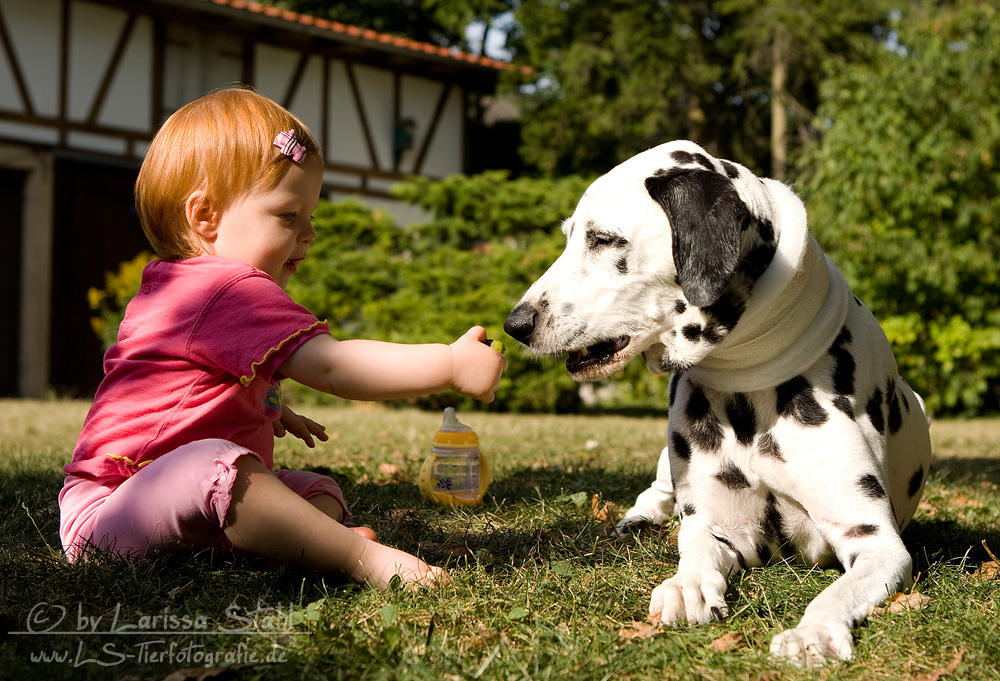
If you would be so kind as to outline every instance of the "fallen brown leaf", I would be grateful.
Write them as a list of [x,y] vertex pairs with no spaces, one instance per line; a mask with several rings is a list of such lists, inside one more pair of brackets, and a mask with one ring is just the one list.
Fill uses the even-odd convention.
[[992,560],[984,563],[971,575],[971,578],[983,581],[986,581],[1000,578],[1000,561],[993,553],[985,539],[981,541],[983,547]]
[[960,508],[983,508],[984,504],[974,499],[970,498],[961,492],[957,492],[950,501],[952,505],[954,505]]
[[869,606],[869,614],[872,616],[879,616],[888,613],[896,613],[908,610],[919,610],[924,608],[930,602],[930,598],[922,594],[916,593],[905,594],[901,592],[898,592],[886,600],[884,606]]
[[602,526],[606,526],[601,530],[603,534],[609,531],[616,525],[620,517],[620,513],[616,504],[612,502],[606,502],[601,504],[599,495],[592,495],[591,506],[591,517],[602,522]]
[[389,477],[399,477],[403,472],[403,468],[397,464],[383,463],[378,465],[378,471],[382,474]]
[[994,561],[989,561],[981,564],[977,570],[971,575],[971,578],[976,580],[985,581],[1000,579],[1000,562]]
[[630,626],[624,627],[618,632],[619,637],[626,639],[638,639],[643,640],[648,639],[662,632],[663,628],[657,623],[653,623],[646,621],[633,621]]
[[952,660],[947,666],[922,674],[911,677],[911,681],[939,681],[939,679],[955,670],[962,661],[966,649],[962,646],[956,653]]
[[739,633],[728,633],[716,639],[707,646],[709,650],[717,652],[728,652],[739,646],[744,641],[744,635]]

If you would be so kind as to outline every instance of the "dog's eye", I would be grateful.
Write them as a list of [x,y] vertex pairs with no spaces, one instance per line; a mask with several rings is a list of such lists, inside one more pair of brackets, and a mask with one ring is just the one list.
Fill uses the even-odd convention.
[[588,249],[592,250],[596,250],[608,247],[617,248],[623,248],[628,242],[624,237],[610,232],[594,230],[589,230],[586,235],[586,241]]

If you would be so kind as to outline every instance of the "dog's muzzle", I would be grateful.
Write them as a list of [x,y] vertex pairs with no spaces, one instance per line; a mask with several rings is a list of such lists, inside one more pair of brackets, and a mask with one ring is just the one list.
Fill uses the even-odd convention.
[[[626,350],[631,340],[630,336],[622,334],[613,338],[600,340],[586,347],[570,347],[557,349],[553,354],[568,354],[565,367],[576,380],[593,380],[604,377],[615,366],[627,362],[631,357]],[[515,307],[506,320],[503,328],[509,335],[530,348],[533,335],[536,329],[538,310],[528,303],[521,303]]]

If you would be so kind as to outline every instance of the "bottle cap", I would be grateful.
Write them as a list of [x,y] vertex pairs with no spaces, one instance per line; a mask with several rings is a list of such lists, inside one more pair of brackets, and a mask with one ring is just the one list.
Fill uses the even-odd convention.
[[434,444],[457,446],[474,446],[478,445],[478,438],[471,428],[459,422],[457,418],[455,409],[451,407],[447,407],[444,411],[443,420],[441,427],[435,434],[433,440]]

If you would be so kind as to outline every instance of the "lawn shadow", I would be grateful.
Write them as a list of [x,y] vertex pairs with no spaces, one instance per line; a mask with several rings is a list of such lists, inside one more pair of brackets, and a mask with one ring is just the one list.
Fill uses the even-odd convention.
[[994,457],[948,457],[932,459],[931,467],[931,478],[937,478],[946,483],[956,483],[971,484],[987,482],[996,485],[1000,485],[1000,458]]
[[[404,482],[354,484],[349,481],[340,481],[360,523],[371,525],[383,542],[414,553],[432,563],[466,564],[477,561],[491,569],[514,569],[526,563],[570,559],[582,564],[606,564],[635,542],[633,534],[613,539],[611,532],[619,516],[652,481],[652,473],[611,470],[589,465],[577,466],[533,466],[516,470],[490,484],[483,509],[458,512],[453,516],[423,499],[416,485]],[[512,520],[497,517],[509,508],[513,516],[521,516],[524,505],[540,508],[543,520],[526,527]],[[669,529],[651,528],[652,533],[663,532],[666,541]]]
[[[919,511],[903,534],[903,538],[914,559],[914,571],[925,569],[930,565],[943,562],[956,563],[962,561],[970,572],[992,559],[984,544],[996,555],[1000,555],[1000,525],[994,520],[985,522],[961,515],[962,506],[955,506],[925,512]],[[1000,459],[993,457],[947,457],[933,459],[928,485],[952,490],[955,486],[968,487],[982,486],[991,492],[1000,482]],[[983,506],[982,502],[965,500],[973,509]]]
[[914,559],[914,572],[925,571],[930,565],[942,563],[962,563],[968,571],[973,572],[984,563],[992,560],[983,543],[996,555],[1000,555],[1000,529],[995,525],[971,525],[967,522],[954,518],[937,518],[922,516],[914,519],[901,536]]

